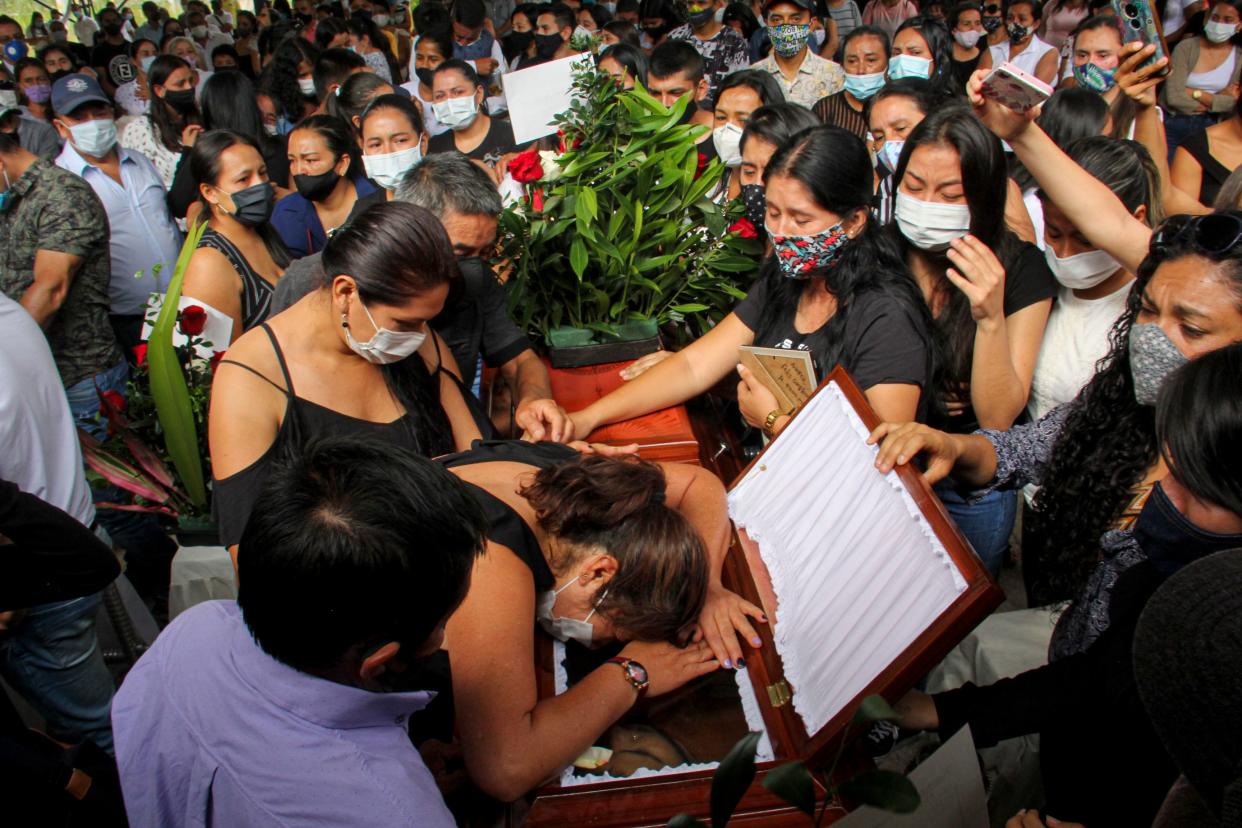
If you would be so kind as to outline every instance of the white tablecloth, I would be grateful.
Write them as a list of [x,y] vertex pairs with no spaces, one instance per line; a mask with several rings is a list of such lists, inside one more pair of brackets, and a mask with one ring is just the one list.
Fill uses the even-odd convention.
[[199,602],[217,599],[235,599],[237,595],[235,572],[228,549],[221,546],[204,546],[200,547],[180,547],[172,562],[169,598],[169,620]]

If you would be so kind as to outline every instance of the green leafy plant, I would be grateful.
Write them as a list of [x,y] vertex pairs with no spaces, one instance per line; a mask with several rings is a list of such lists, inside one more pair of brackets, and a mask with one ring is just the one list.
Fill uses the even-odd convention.
[[[881,696],[871,695],[863,699],[841,737],[841,745],[832,764],[821,777],[827,784],[822,804],[817,806],[815,778],[803,762],[795,761],[781,765],[767,772],[762,783],[764,787],[804,813],[815,827],[822,825],[829,808],[838,808],[837,796],[898,814],[912,813],[919,807],[920,797],[912,782],[902,774],[885,770],[867,771],[838,785],[832,783],[851,730],[857,725],[882,721],[895,721],[899,716]],[[711,828],[725,828],[756,776],[755,756],[761,733],[751,732],[738,741],[722,761],[713,776],[710,799]],[[700,820],[683,813],[669,820],[666,828],[707,828]]]
[[[206,431],[212,379],[222,350],[207,358],[200,355],[214,347],[200,336],[207,315],[201,307],[178,308],[184,273],[189,259],[206,227],[205,223],[189,233],[177,261],[176,268],[147,342],[137,349],[137,360],[124,396],[110,392],[100,392],[100,415],[107,423],[108,438],[101,441],[79,429],[79,441],[95,482],[111,483],[135,496],[132,503],[99,503],[102,508],[159,513],[184,520],[204,517],[210,512],[205,481],[211,478]],[[182,333],[181,343],[174,345],[174,331]]]
[[[586,66],[575,73],[575,100],[556,120],[560,142],[557,151],[528,150],[510,164],[510,173],[526,190],[521,203],[501,213],[502,255],[512,266],[509,284],[510,307],[517,322],[534,338],[553,345],[564,328],[591,331],[591,341],[640,338],[669,323],[688,338],[703,333],[745,294],[741,288],[762,252],[752,225],[740,218],[740,208],[712,201],[725,168],[716,160],[707,165],[694,142],[707,128],[683,123],[690,96],[667,108],[640,87],[625,92],[607,74]],[[571,344],[586,344],[586,336]]]

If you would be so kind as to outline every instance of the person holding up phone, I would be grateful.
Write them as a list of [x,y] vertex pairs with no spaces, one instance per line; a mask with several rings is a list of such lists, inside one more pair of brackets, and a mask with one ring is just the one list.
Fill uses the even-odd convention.
[[990,70],[1007,62],[1051,85],[1055,82],[1058,64],[1058,55],[1055,48],[1041,39],[1036,33],[1041,24],[1042,12],[1039,0],[1010,0],[1005,8],[1005,18],[1008,40],[989,46],[989,50],[980,57],[979,70]]
[[1168,81],[1164,85],[1161,103],[1168,114],[1165,123],[1170,163],[1178,146],[1191,135],[1217,122],[1219,114],[1230,112],[1239,96],[1239,77],[1242,72],[1242,62],[1239,58],[1239,29],[1242,25],[1242,0],[1219,0],[1211,8],[1200,35],[1185,38],[1172,52]]

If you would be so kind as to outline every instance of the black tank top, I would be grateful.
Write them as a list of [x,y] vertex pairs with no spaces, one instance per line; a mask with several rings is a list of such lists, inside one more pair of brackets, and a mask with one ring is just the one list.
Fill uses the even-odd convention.
[[[482,508],[489,524],[488,539],[508,548],[531,569],[537,593],[552,589],[554,585],[554,578],[535,535],[525,521],[508,504],[476,485],[464,481]],[[468,451],[437,458],[447,468],[452,468],[490,462],[513,462],[544,469],[575,458],[578,452],[568,446],[552,443],[533,443],[517,440],[501,440],[479,441],[475,440]]]
[[[249,366],[227,359],[222,361],[249,371],[270,384],[287,397],[285,414],[274,441],[267,451],[246,468],[226,478],[214,480],[212,499],[213,514],[218,525],[221,543],[226,546],[238,543],[254,504],[262,488],[272,463],[299,449],[315,438],[329,436],[356,436],[374,439],[417,451],[413,435],[415,426],[412,415],[408,412],[390,423],[378,423],[346,415],[297,396],[282,350],[271,328],[265,322],[261,326],[269,338],[278,360],[285,386],[283,388]],[[436,447],[435,454],[451,450],[450,446]],[[432,376],[440,374],[438,367]],[[469,391],[462,394],[469,398]]]
[[203,234],[198,244],[199,248],[206,247],[216,250],[225,256],[242,282],[241,313],[243,330],[249,330],[264,321],[269,314],[275,287],[254,270],[238,248],[223,235],[209,228]]

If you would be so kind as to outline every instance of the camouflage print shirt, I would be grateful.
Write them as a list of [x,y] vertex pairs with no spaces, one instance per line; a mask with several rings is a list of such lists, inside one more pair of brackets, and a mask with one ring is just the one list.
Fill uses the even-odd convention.
[[17,302],[34,280],[34,259],[38,250],[67,253],[84,259],[72,279],[68,294],[46,332],[63,384],[67,387],[118,364],[123,359],[109,320],[109,284],[111,276],[108,220],[102,204],[86,180],[39,158],[11,186],[12,194],[8,208],[0,213],[0,291]]

